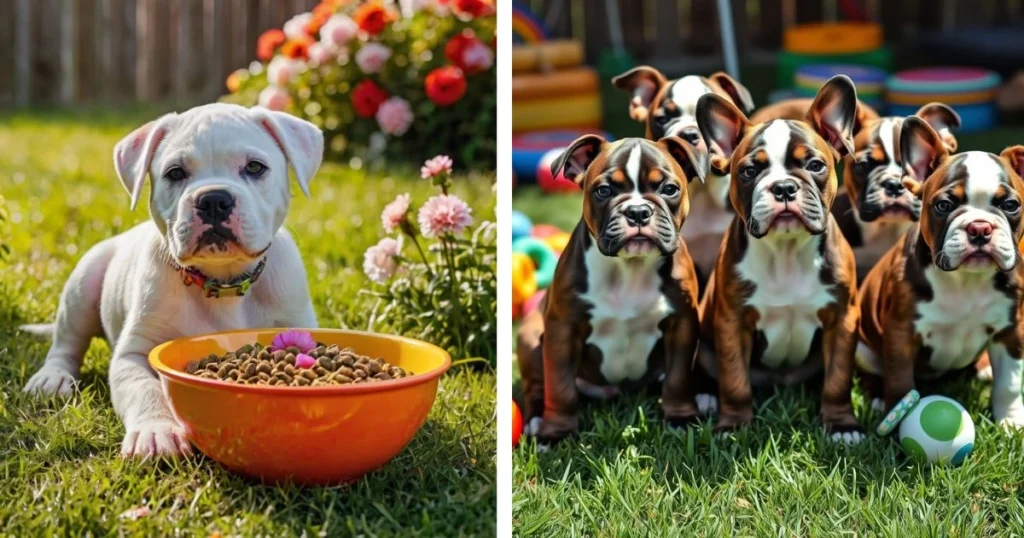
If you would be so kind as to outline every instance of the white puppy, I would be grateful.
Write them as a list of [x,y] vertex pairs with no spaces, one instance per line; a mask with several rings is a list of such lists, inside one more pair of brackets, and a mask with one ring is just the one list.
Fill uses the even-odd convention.
[[52,332],[52,345],[41,368],[28,382],[24,390],[41,395],[70,394],[80,372],[83,356],[94,336],[106,336],[113,350],[109,374],[112,402],[127,431],[121,449],[124,456],[178,455],[191,451],[181,426],[174,420],[157,377],[146,362],[150,350],[160,343],[180,337],[224,330],[276,326],[315,327],[317,323],[309,295],[304,267],[293,239],[281,228],[290,203],[288,164],[293,168],[302,192],[308,196],[308,184],[322,161],[323,135],[315,125],[283,113],[224,104],[209,104],[178,114],[168,114],[139,128],[118,143],[113,154],[117,172],[135,208],[148,175],[153,180],[150,201],[151,220],[91,248],[73,270],[60,299],[55,326],[27,326],[26,331]]

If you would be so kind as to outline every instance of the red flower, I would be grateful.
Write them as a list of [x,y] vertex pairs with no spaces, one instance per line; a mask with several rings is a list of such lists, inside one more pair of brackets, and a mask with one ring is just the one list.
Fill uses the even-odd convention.
[[274,56],[275,50],[286,41],[286,37],[283,31],[279,29],[270,29],[265,32],[258,38],[257,49],[257,57],[262,61],[268,61]]
[[388,93],[371,79],[365,79],[354,87],[350,94],[351,101],[355,112],[358,116],[365,118],[370,118],[374,116],[382,103],[388,99]]
[[394,20],[394,15],[378,2],[374,1],[365,3],[354,12],[352,17],[361,30],[372,36],[380,34],[384,29],[388,23]]
[[457,102],[465,95],[467,88],[467,83],[462,71],[456,66],[444,66],[430,71],[425,80],[425,88],[427,96],[435,103],[440,106],[448,106]]
[[314,43],[314,41],[310,36],[305,36],[287,41],[281,48],[281,52],[283,56],[293,59],[304,59],[308,58],[308,47]]
[[329,18],[334,14],[334,6],[327,3],[321,3],[314,8],[312,12],[313,16],[309,22],[307,23],[306,30],[310,35],[316,35]]
[[488,0],[449,0],[449,4],[455,13],[459,15],[473,18],[485,16],[494,14],[495,10],[492,2]]
[[453,64],[459,68],[467,75],[473,75],[489,68],[493,63],[493,53],[488,49],[487,45],[477,38],[471,30],[467,30],[452,37],[446,45],[444,50],[446,58]]

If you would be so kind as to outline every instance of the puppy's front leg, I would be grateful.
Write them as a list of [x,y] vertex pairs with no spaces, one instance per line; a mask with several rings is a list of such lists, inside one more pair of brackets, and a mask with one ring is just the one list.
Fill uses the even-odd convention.
[[112,359],[109,372],[112,403],[126,430],[121,449],[122,456],[147,458],[156,456],[169,457],[191,454],[191,449],[183,429],[174,418],[166,400],[160,381],[148,365],[147,356],[153,344],[130,334],[123,334]]
[[851,444],[860,442],[864,437],[863,429],[853,414],[851,401],[852,373],[857,340],[856,331],[859,312],[857,308],[847,306],[840,318],[824,329],[822,352],[824,372],[824,383],[821,400],[821,419],[826,431],[830,433],[833,441],[843,441]]
[[578,356],[582,349],[572,322],[549,315],[545,320],[545,331],[543,342],[544,411],[538,441],[545,444],[555,443],[578,432],[578,396],[576,384],[576,375]]
[[748,424],[753,421],[752,392],[749,374],[750,357],[752,349],[753,330],[746,326],[738,313],[727,307],[720,301],[715,313],[715,324],[714,339],[717,358],[719,389],[719,417],[714,429],[717,432],[729,432]]
[[694,394],[692,383],[692,375],[693,362],[698,340],[699,325],[696,312],[692,311],[681,315],[673,315],[664,321],[664,343],[666,374],[662,387],[662,409],[664,418],[669,425],[675,427],[685,427],[696,422],[700,417]]
[[919,348],[915,339],[912,318],[892,317],[883,335],[883,355],[882,359],[883,375],[883,389],[885,401],[885,413],[889,412],[907,393],[915,387],[914,372],[914,364]]
[[[1017,428],[1024,427],[1024,402],[1022,402],[1022,379],[1024,379],[1024,361],[1020,356],[1020,344],[1006,343],[994,339],[989,346],[989,355],[992,366],[993,382],[991,397],[994,418],[1000,426]],[[1017,353],[1011,352],[1012,347],[1016,349]]]

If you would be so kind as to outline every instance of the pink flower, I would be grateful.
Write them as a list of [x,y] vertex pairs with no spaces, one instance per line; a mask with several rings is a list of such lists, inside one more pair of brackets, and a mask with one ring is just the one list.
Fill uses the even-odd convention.
[[453,161],[446,155],[438,155],[428,160],[427,160],[421,168],[421,177],[424,179],[428,179],[444,173],[451,173]]
[[404,135],[408,130],[414,118],[410,105],[407,101],[399,97],[391,97],[382,103],[378,109],[376,115],[376,120],[383,131],[388,134],[398,136]]
[[369,74],[377,73],[382,69],[392,53],[391,49],[379,43],[373,42],[369,42],[362,46],[355,54],[355,61],[363,72]]
[[282,88],[275,86],[268,86],[261,91],[258,97],[258,105],[274,111],[281,111],[287,108],[291,101],[291,97],[288,91]]
[[381,220],[384,228],[387,233],[392,233],[401,223],[405,218],[410,206],[410,195],[406,193],[397,196],[395,200],[386,205],[381,215]]
[[374,246],[368,248],[364,255],[363,270],[370,280],[377,283],[382,284],[392,277],[397,269],[398,263],[396,259],[400,252],[401,248],[401,242],[392,238],[383,238]]
[[304,353],[301,353],[297,355],[296,354],[295,365],[298,368],[308,369],[314,366],[316,361],[311,356]]
[[442,194],[431,198],[419,209],[418,220],[423,237],[434,238],[446,234],[460,234],[466,226],[473,224],[472,211],[466,203],[456,196]]
[[349,16],[342,14],[335,14],[321,27],[321,41],[326,45],[339,49],[345,47],[357,34],[359,30],[358,26]]
[[278,86],[286,86],[297,76],[300,71],[302,66],[300,61],[291,59],[283,56],[275,56],[267,66],[267,76],[270,84]]
[[484,43],[478,40],[474,40],[474,42],[463,51],[462,62],[467,67],[466,71],[472,73],[483,71],[488,69],[493,65],[494,55],[493,51]]
[[302,330],[293,329],[282,332],[276,335],[272,341],[271,346],[274,349],[285,349],[293,346],[299,348],[300,352],[306,353],[316,348],[316,342],[310,333]]
[[328,47],[320,43],[315,43],[309,46],[308,51],[309,58],[317,64],[320,65],[325,65],[333,61],[336,57],[335,53]]
[[308,35],[306,28],[308,23],[312,20],[314,14],[307,12],[295,16],[288,20],[283,26],[283,31],[288,38],[293,39]]

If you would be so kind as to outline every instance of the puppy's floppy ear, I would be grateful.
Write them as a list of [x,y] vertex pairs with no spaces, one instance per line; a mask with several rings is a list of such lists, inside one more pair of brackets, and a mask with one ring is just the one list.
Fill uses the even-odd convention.
[[904,122],[900,135],[900,150],[904,170],[903,179],[904,186],[914,194],[920,197],[922,184],[945,160],[948,156],[948,151],[937,133],[925,120],[915,116],[910,116]]
[[871,107],[863,103],[858,101],[855,118],[855,123],[852,135],[856,136],[867,123],[880,117],[878,113]]
[[551,166],[552,175],[556,176],[560,173],[567,179],[573,181],[582,187],[583,180],[587,169],[602,149],[606,142],[602,137],[595,135],[584,135],[577,139],[557,157]]
[[1011,169],[1015,171],[1020,176],[1024,179],[1024,145],[1016,145],[1005,148],[1000,154],[1001,158],[1007,161]]
[[754,104],[750,93],[747,88],[727,74],[723,72],[716,72],[708,77],[708,79],[719,85],[731,98],[744,114],[748,114],[754,110]]
[[693,147],[690,143],[676,136],[670,136],[660,139],[659,144],[663,145],[671,156],[679,163],[687,177],[687,182],[691,181],[696,176],[703,183],[709,172],[710,163],[708,154],[706,150]]
[[806,119],[820,136],[842,157],[854,152],[853,135],[858,105],[855,88],[851,80],[844,75],[837,75],[829,80],[819,91],[807,113]]
[[949,153],[955,152],[958,146],[958,143],[951,130],[961,127],[961,117],[950,107],[942,103],[932,102],[923,106],[917,111],[915,115],[923,119],[936,131]]
[[726,160],[730,159],[733,152],[739,144],[750,124],[746,116],[732,103],[718,95],[709,93],[702,96],[698,100],[695,114],[700,132],[710,153],[721,152],[715,158],[722,157]]
[[173,112],[140,127],[119,141],[114,148],[114,162],[116,171],[121,182],[131,197],[131,211],[135,209],[138,202],[155,153],[166,136],[176,116]]
[[640,66],[613,78],[611,82],[616,87],[631,93],[630,108],[630,117],[639,122],[646,122],[649,112],[649,108],[655,96],[666,82],[665,77],[656,69],[646,66]]
[[294,171],[301,190],[306,197],[310,197],[309,184],[323,161],[324,137],[320,129],[311,123],[283,112],[273,111],[260,107],[256,107],[252,109],[257,121],[282,150]]

